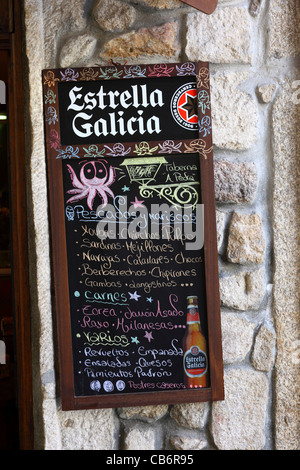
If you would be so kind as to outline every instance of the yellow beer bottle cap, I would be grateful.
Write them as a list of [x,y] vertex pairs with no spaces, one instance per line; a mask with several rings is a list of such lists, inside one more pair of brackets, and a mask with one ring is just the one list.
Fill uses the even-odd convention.
[[187,299],[187,306],[190,307],[190,306],[197,307],[198,305],[198,297],[196,296],[188,296]]

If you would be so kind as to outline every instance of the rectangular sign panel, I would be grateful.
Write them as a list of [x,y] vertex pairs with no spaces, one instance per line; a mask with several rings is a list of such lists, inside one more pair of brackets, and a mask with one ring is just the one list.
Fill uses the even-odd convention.
[[[195,104],[196,88],[195,81],[191,81],[189,77],[176,77],[170,83],[159,78],[149,80],[141,78],[138,82],[133,79],[109,81],[82,82],[78,84],[71,82],[62,82],[58,84],[59,111],[61,120],[64,124],[61,128],[61,145],[83,144],[87,142],[100,143],[106,143],[118,140],[125,142],[136,140],[160,140],[175,139],[179,136],[183,139],[197,138],[198,134],[197,117]],[[181,103],[179,99],[185,90],[187,99]],[[190,115],[189,122],[184,118]],[[166,127],[166,123],[173,124]]]
[[52,250],[58,332],[62,403],[63,410],[216,400],[223,399],[223,377],[218,280],[209,82],[208,64],[188,62],[184,64],[165,64],[101,67],[89,69],[59,69],[43,71],[45,124],[51,222]]

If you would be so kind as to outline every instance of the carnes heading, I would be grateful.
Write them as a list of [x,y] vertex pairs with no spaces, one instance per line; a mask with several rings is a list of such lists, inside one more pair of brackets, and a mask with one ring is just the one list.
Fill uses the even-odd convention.
[[[148,108],[164,107],[164,103],[162,91],[158,89],[149,92],[145,83],[141,85],[132,85],[126,90],[122,92],[116,91],[105,91],[101,85],[97,93],[93,92],[82,93],[82,87],[78,86],[74,86],[69,92],[70,103],[66,111],[72,110],[76,112],[72,119],[72,130],[79,138],[88,138],[94,135],[98,137],[103,136],[105,137],[109,135],[114,136],[119,135],[123,136],[127,134],[133,135],[137,132],[142,135],[146,133],[153,134],[159,134],[161,130],[160,118],[156,115],[144,116],[144,111]],[[97,118],[94,118],[94,114],[98,109],[102,111],[106,110],[99,119],[99,112],[97,112]],[[130,114],[125,115],[127,108],[132,108]]]

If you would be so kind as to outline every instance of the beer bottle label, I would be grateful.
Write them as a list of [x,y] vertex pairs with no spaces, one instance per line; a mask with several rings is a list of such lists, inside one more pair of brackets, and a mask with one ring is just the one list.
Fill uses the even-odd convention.
[[206,373],[207,369],[207,356],[205,352],[201,350],[198,346],[193,346],[188,350],[187,350],[184,356],[184,371],[188,377],[201,377]]
[[199,313],[198,309],[194,307],[190,307],[187,314],[187,324],[197,323],[200,322]]

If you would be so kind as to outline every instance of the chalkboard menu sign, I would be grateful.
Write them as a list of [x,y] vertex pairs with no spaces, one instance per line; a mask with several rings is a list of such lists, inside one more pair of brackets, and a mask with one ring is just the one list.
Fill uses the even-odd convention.
[[208,63],[182,63],[127,66],[113,65],[105,67],[43,70],[44,117],[46,141],[53,266],[57,321],[62,405],[63,410],[219,400],[223,399],[223,376],[218,279],[209,79]]

